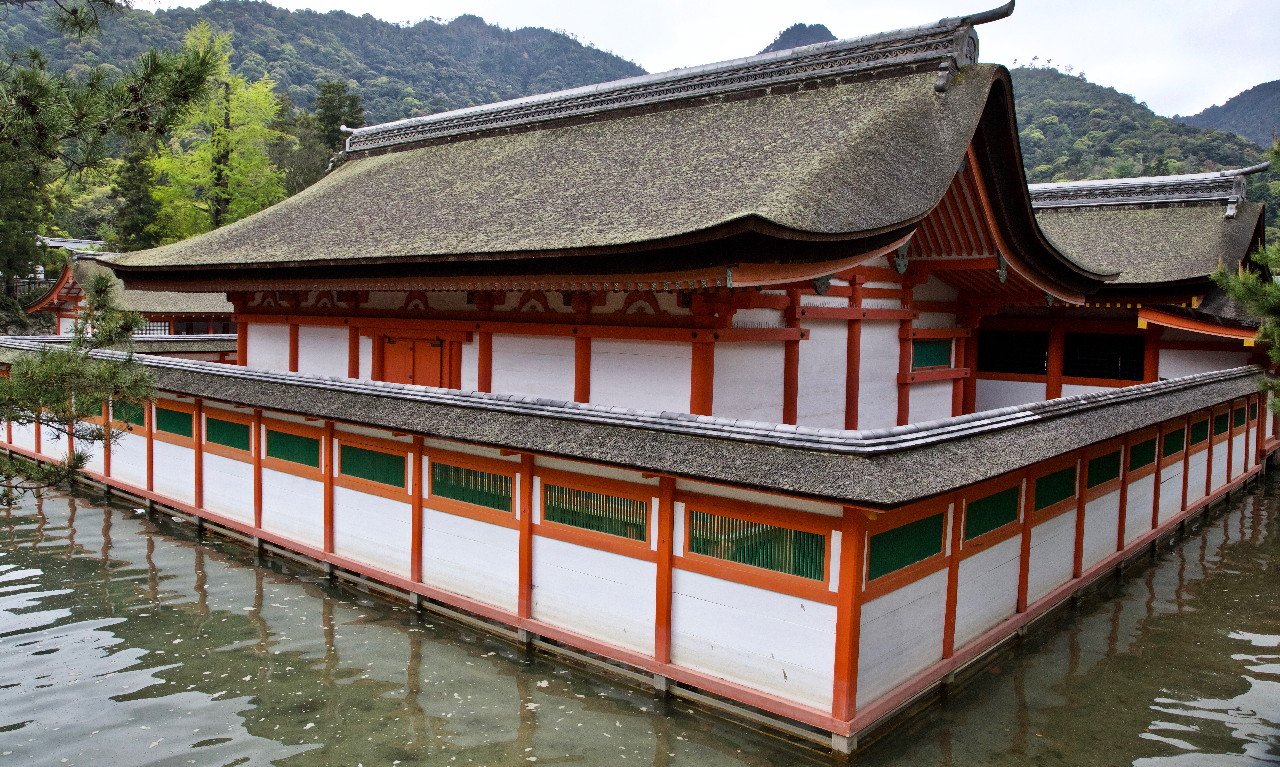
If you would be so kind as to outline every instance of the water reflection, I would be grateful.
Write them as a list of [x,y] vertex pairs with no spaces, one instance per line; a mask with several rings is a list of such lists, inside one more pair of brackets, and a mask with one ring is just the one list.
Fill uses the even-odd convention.
[[[90,499],[53,495],[0,513],[0,762],[29,765],[453,765],[457,764],[821,765],[832,759],[715,717],[541,657],[529,661],[509,644],[464,626],[334,588],[312,571],[277,562],[255,563],[252,553],[214,538],[198,543],[191,525]],[[1115,588],[1114,598],[1096,600],[985,671],[981,678],[911,725],[869,748],[857,761],[869,765],[1236,765],[1280,761],[1280,609],[1274,603],[1280,565],[1280,518],[1271,495],[1246,497],[1147,570]]]

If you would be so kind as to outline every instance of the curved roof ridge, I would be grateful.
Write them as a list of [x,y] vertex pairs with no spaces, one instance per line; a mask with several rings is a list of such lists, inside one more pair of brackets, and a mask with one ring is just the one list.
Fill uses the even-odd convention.
[[479,133],[666,102],[687,101],[820,78],[903,68],[939,71],[936,88],[944,91],[956,69],[977,62],[978,42],[973,26],[1007,17],[1013,12],[1014,0],[1003,5],[981,13],[941,19],[936,23],[848,39],[821,43],[725,61],[598,84],[358,128],[347,138],[347,152],[363,152],[433,139]]
[[1246,176],[1268,170],[1271,162],[1264,162],[1249,167],[1204,173],[1089,180],[1029,184],[1028,188],[1034,209],[1044,209],[1125,204],[1152,204],[1203,201],[1223,201],[1231,208],[1245,199]]

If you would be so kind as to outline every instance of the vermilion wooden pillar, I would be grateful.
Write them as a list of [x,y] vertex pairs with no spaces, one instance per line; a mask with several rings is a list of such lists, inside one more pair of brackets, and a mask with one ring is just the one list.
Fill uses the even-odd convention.
[[690,399],[690,413],[697,415],[712,415],[714,379],[714,355],[715,345],[710,342],[692,342],[691,390]]

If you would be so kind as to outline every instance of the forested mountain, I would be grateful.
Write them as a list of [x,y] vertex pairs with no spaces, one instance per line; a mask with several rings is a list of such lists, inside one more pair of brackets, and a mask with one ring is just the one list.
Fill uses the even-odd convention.
[[830,41],[837,39],[824,24],[809,24],[798,23],[782,31],[776,39],[767,47],[759,53],[763,54],[813,44]]
[[250,82],[266,75],[276,82],[276,90],[301,107],[312,108],[320,81],[350,81],[363,102],[369,124],[643,74],[641,67],[611,54],[582,44],[568,35],[537,28],[506,30],[467,14],[445,24],[429,19],[408,27],[344,12],[291,11],[253,0],[215,0],[197,9],[179,8],[154,12],[130,11],[105,19],[101,34],[77,40],[59,35],[50,24],[42,3],[27,9],[6,7],[0,18],[0,49],[41,48],[53,70],[87,74],[95,67],[116,68],[152,47],[178,49],[187,30],[206,19],[217,31],[232,31],[232,68]]
[[1203,128],[1210,128],[1232,132],[1250,139],[1263,146],[1269,146],[1275,142],[1275,137],[1280,128],[1280,79],[1255,86],[1233,97],[1220,106],[1212,106],[1195,115],[1174,118],[1187,124]]

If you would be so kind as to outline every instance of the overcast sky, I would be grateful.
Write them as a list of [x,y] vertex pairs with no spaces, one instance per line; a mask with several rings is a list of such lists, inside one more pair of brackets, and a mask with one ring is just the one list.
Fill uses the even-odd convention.
[[[1019,0],[1013,17],[979,27],[982,61],[1010,65],[1037,57],[1086,73],[1088,79],[1133,95],[1162,115],[1193,114],[1251,87],[1280,77],[1280,0]],[[933,22],[940,18],[976,12],[999,5],[1001,0],[652,0],[624,3],[592,0],[270,0],[280,7],[346,11],[403,23],[434,16],[446,20],[469,12],[506,28],[537,26],[573,33],[581,41],[622,56],[653,72],[751,55],[768,45],[781,30],[797,22],[826,24],[837,37],[846,38]],[[143,10],[204,4],[180,0],[138,0],[135,6]]]

